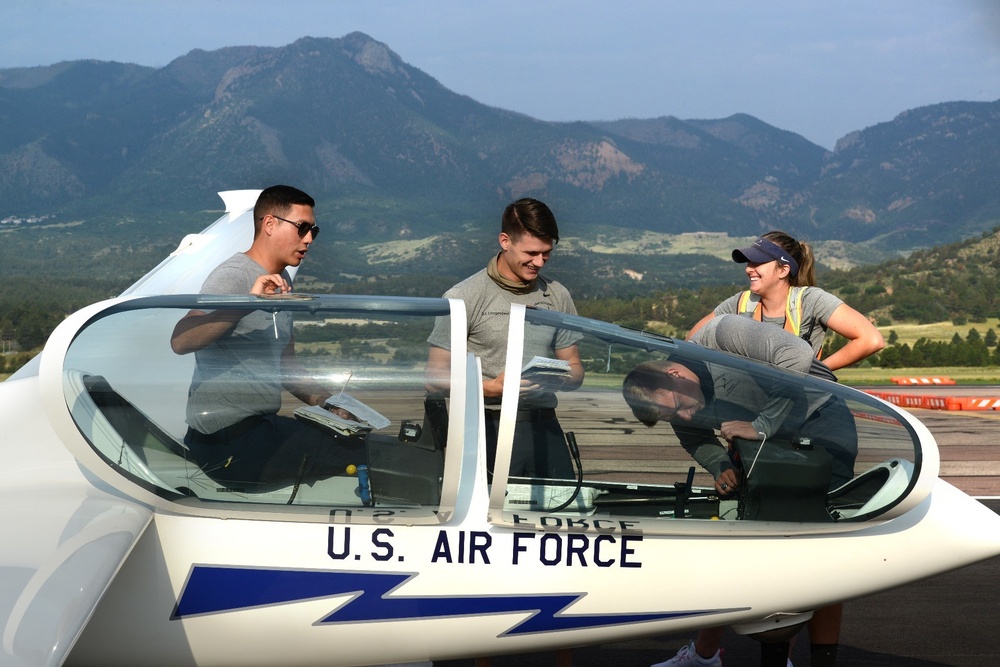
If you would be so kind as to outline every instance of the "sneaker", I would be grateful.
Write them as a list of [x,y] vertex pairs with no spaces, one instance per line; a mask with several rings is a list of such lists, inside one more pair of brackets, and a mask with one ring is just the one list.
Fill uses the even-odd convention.
[[694,642],[690,642],[689,644],[682,647],[673,658],[666,661],[652,665],[651,667],[722,667],[721,650],[717,650],[715,654],[710,658],[703,658],[695,652]]

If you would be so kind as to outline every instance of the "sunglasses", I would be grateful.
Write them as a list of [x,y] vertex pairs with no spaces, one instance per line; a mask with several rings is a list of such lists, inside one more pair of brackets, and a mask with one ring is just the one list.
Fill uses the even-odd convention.
[[314,240],[318,237],[320,230],[317,225],[303,222],[295,222],[272,214],[272,216],[280,221],[288,223],[296,227],[298,231],[298,237],[303,238],[311,232],[313,240]]

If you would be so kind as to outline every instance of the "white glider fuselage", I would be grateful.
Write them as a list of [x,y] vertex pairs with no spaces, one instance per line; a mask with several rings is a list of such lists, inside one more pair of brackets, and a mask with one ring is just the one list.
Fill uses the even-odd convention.
[[[817,607],[882,591],[1000,554],[1000,517],[938,478],[938,452],[931,433],[907,412],[849,388],[666,338],[650,336],[589,319],[517,307],[511,309],[505,391],[497,423],[496,464],[490,471],[479,361],[465,351],[465,304],[442,299],[305,295],[268,298],[196,294],[209,269],[250,244],[252,192],[227,194],[227,214],[118,298],[85,308],[60,324],[38,359],[0,386],[0,525],[2,529],[0,607],[2,665],[369,665],[544,650],[722,625],[752,633],[802,621]],[[340,422],[318,425],[285,393],[277,416],[304,429],[294,437],[325,438],[351,462],[340,473],[310,475],[308,457],[295,479],[260,482],[227,475],[226,465],[208,465],[192,439],[188,393],[196,360],[170,351],[170,333],[187,311],[228,309],[264,314],[265,333],[293,320],[297,355],[310,379],[330,388],[331,399],[348,394],[383,418],[346,431]],[[649,430],[635,419],[622,397],[622,378],[639,363],[667,359],[710,369],[719,383],[748,383],[785,422],[763,441],[734,444],[748,472],[739,496],[720,497],[687,448],[689,434],[662,423]],[[560,427],[571,435],[574,475],[522,475],[516,469],[515,429],[551,409],[530,407],[555,395]],[[562,335],[578,347],[588,373],[576,391],[521,391],[520,372],[540,337]],[[440,378],[427,365],[428,335],[443,325],[450,335],[450,366]],[[241,385],[229,379],[218,395],[238,398]]]

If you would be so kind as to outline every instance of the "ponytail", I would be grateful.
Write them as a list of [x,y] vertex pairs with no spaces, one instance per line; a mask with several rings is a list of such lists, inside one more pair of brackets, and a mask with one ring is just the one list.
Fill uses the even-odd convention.
[[762,237],[779,246],[791,255],[798,264],[799,269],[796,275],[788,277],[792,287],[815,285],[815,261],[811,246],[806,242],[801,242],[782,231],[775,230],[764,233]]

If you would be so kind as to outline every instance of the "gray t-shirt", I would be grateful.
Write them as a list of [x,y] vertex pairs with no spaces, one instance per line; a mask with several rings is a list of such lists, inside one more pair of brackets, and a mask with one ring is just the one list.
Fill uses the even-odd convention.
[[691,341],[705,348],[727,352],[773,365],[783,369],[806,373],[810,371],[813,359],[808,342],[781,329],[759,329],[756,322],[750,319],[731,317],[723,315],[712,319],[696,332]]
[[[505,369],[510,307],[514,303],[576,315],[575,306],[568,290],[559,283],[539,276],[533,289],[525,294],[517,294],[502,288],[493,281],[484,269],[449,289],[444,298],[462,299],[466,304],[468,335],[467,342],[468,350],[481,358],[483,377],[497,378]],[[582,336],[576,332],[526,324],[522,364],[535,356],[553,357],[555,351],[573,346]],[[431,345],[450,350],[450,317],[439,317],[428,340]],[[530,407],[555,407],[556,401],[554,393],[532,396]],[[500,398],[486,398],[486,404],[500,404]]]
[[[291,341],[292,319],[288,312],[269,313],[264,311],[253,311],[241,319],[232,330],[204,348],[195,352],[196,363],[189,392],[187,408],[187,423],[200,432],[210,434],[250,416],[276,414],[281,405],[281,355]],[[201,289],[202,294],[249,294],[256,279],[268,273],[262,266],[242,253],[237,253],[214,269],[208,276]],[[290,276],[283,271],[284,278],[291,284]]]
[[[812,409],[828,399],[830,394],[798,393],[794,396],[784,392],[780,385],[764,386],[750,374],[728,366],[708,363],[706,380],[710,382],[715,396],[690,422],[673,422],[672,426],[682,446],[704,467],[716,477],[727,467],[731,467],[727,451],[712,431],[724,421],[734,420],[751,421],[755,429],[771,437],[785,426],[790,418],[800,423]],[[812,349],[807,342],[777,327],[762,327],[753,319],[727,314],[712,319],[692,337],[691,341],[706,348],[727,352],[807,375],[813,367],[814,359]]]
[[[840,298],[820,288],[811,286],[802,292],[801,310],[800,337],[809,342],[813,349],[815,356],[822,351],[829,320],[835,310],[844,303]],[[739,314],[744,316],[751,317],[753,313],[738,313],[738,304],[742,291],[720,303],[713,312],[717,317],[726,314]],[[779,317],[763,317],[762,322],[773,324],[779,327],[783,327],[785,322],[785,316]]]

